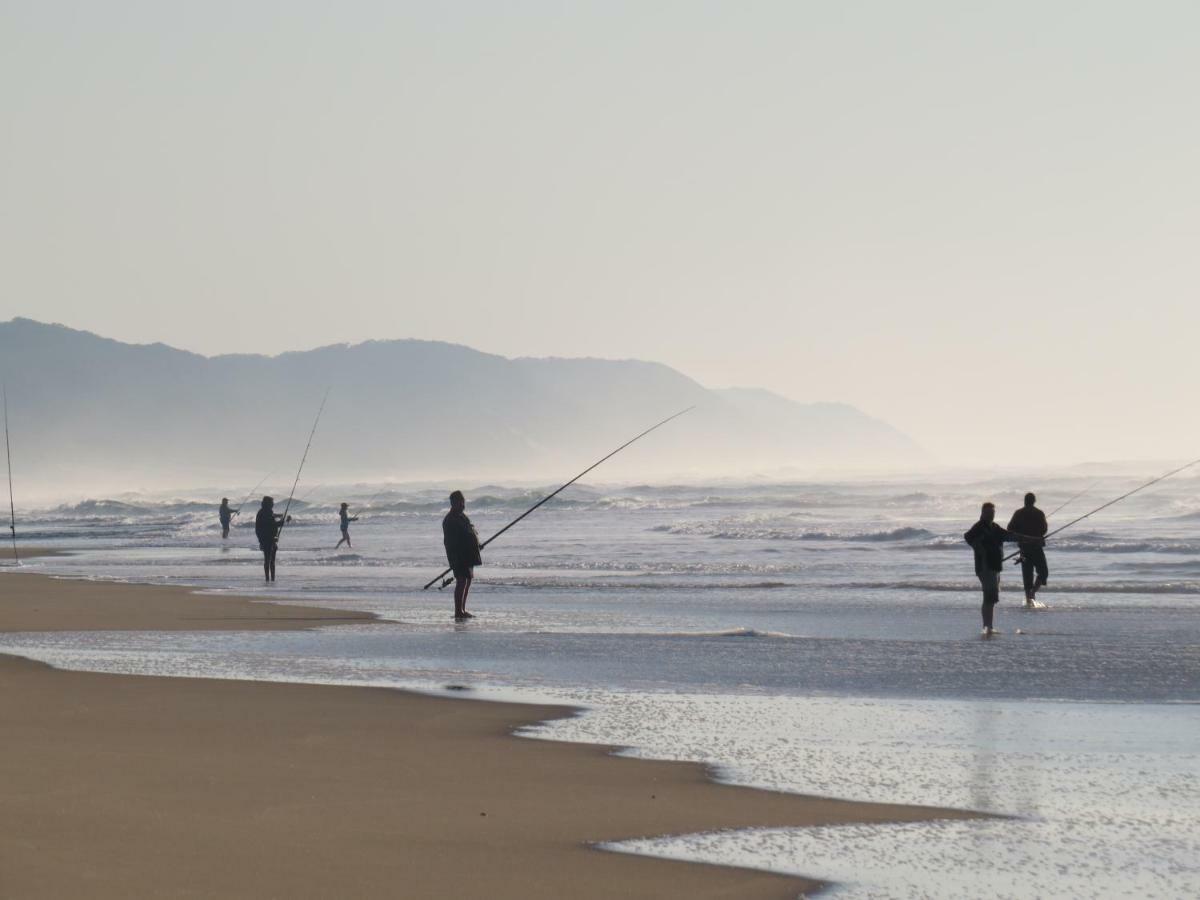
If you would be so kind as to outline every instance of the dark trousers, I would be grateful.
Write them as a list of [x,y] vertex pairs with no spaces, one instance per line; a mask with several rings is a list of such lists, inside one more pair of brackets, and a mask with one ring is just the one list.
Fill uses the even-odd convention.
[[999,591],[1000,573],[985,569],[977,573],[982,586],[983,599],[981,611],[984,626],[989,628],[993,627],[994,606],[999,602]]
[[[1038,586],[1046,584],[1048,580],[1048,565],[1043,547],[1036,545],[1020,545],[1022,577],[1025,594],[1027,599],[1032,598]],[[1035,583],[1035,573],[1037,579]]]

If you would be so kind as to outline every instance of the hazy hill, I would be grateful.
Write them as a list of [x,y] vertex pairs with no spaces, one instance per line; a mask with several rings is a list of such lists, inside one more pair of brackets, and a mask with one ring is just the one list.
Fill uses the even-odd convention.
[[294,469],[323,392],[331,391],[310,461],[310,479],[412,479],[458,477],[552,478],[571,473],[657,420],[691,404],[698,409],[632,449],[598,475],[610,478],[696,473],[747,474],[785,468],[904,467],[925,462],[925,454],[901,432],[844,404],[799,404],[760,389],[709,390],[664,364],[588,359],[509,359],[446,343],[408,340],[330,346],[275,356],[232,355],[208,358],[162,345],[130,345],[61,326],[17,319],[0,325],[0,377],[8,387],[15,462],[21,475],[71,484],[193,484]]

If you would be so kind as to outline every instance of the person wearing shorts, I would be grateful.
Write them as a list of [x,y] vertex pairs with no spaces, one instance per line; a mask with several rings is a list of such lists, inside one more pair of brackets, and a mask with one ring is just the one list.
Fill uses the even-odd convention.
[[994,608],[999,599],[1000,574],[1003,566],[1003,546],[1006,541],[1018,541],[1018,536],[995,523],[995,504],[986,501],[982,506],[980,519],[964,535],[964,540],[974,549],[975,570],[981,584],[983,597],[982,607],[983,635],[990,636],[998,632],[994,627]]
[[455,579],[454,600],[454,617],[457,622],[474,617],[466,610],[467,599],[473,578],[473,568],[481,563],[481,550],[477,533],[469,518],[465,515],[465,498],[461,491],[455,490],[449,497],[451,508],[443,520],[443,534],[447,560]]

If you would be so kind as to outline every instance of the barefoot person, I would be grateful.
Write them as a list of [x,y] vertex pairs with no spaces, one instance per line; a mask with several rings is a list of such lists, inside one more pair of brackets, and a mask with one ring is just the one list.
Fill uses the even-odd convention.
[[1016,541],[1018,537],[995,523],[995,505],[987,501],[982,506],[980,519],[964,535],[964,539],[974,550],[975,570],[982,586],[983,600],[982,606],[983,636],[989,636],[998,633],[994,627],[994,608],[999,599],[1000,574],[1003,566],[1003,546],[1006,541]]
[[1025,606],[1033,608],[1037,590],[1048,583],[1048,566],[1044,549],[1044,538],[1048,529],[1047,519],[1044,513],[1036,507],[1036,495],[1031,492],[1024,496],[1024,506],[1013,514],[1008,525],[1008,531],[1034,539],[1029,541],[1023,538],[1018,542],[1025,597]]
[[342,502],[340,509],[340,525],[342,536],[335,547],[335,550],[340,548],[343,542],[350,548],[352,548],[349,532],[349,523],[358,520],[357,516],[349,517],[348,510],[348,503]]
[[443,520],[444,543],[448,562],[455,578],[454,595],[454,619],[458,621],[474,617],[466,610],[467,598],[473,577],[473,568],[481,563],[479,539],[474,527],[465,513],[465,498],[461,491],[456,490],[449,496],[451,508]]
[[231,520],[233,516],[238,514],[239,511],[230,508],[228,498],[222,498],[218,513],[222,532],[222,538],[227,539],[229,535]]
[[261,507],[256,515],[255,524],[256,535],[264,556],[264,571],[266,582],[275,582],[276,558],[278,546],[278,537],[284,516],[275,514],[273,510],[274,499],[270,496],[264,496]]

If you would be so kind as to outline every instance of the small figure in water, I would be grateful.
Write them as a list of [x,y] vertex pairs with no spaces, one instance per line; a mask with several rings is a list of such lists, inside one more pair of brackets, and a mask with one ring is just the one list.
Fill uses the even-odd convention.
[[278,548],[278,536],[284,521],[284,517],[273,512],[274,499],[270,496],[263,496],[262,505],[256,516],[255,523],[256,535],[264,556],[264,571],[266,582],[275,582],[276,556]]
[[[1044,550],[1044,537],[1049,529],[1045,513],[1036,507],[1036,495],[1031,492],[1025,495],[1023,508],[1016,511],[1012,516],[1008,525],[1008,531],[1024,536],[1018,543],[1025,595],[1025,607],[1033,608],[1037,590],[1048,583],[1048,566]],[[1026,540],[1025,535],[1035,540]]]
[[481,564],[480,542],[474,527],[465,513],[465,498],[461,491],[456,490],[449,496],[451,508],[443,520],[444,543],[448,562],[455,579],[454,602],[455,606],[454,617],[456,621],[474,618],[466,609],[467,598],[473,577],[473,567]]
[[982,606],[983,636],[989,636],[998,633],[993,626],[994,605],[999,601],[1000,574],[1003,564],[1003,546],[1006,541],[1016,541],[1019,537],[995,523],[995,505],[986,501],[982,506],[980,519],[964,535],[964,539],[974,550],[975,570],[982,586],[983,600]]
[[222,498],[221,504],[219,508],[219,519],[222,530],[222,539],[228,539],[232,517],[238,514],[241,510],[234,510],[229,507],[229,498]]
[[340,525],[342,536],[335,547],[335,550],[340,548],[343,542],[350,548],[352,548],[349,532],[349,523],[358,520],[357,516],[349,517],[348,510],[348,503],[342,502],[340,509]]

